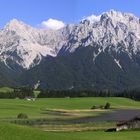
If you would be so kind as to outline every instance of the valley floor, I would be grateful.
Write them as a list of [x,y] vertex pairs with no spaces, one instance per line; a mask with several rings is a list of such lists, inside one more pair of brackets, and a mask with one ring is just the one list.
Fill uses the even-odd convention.
[[[123,98],[114,98],[110,97],[102,98],[95,97],[97,98],[54,98],[38,99],[35,101],[31,101],[16,99],[1,99],[0,102],[0,140],[48,140],[96,140],[138,140],[140,139],[139,130],[135,131],[111,132],[105,132],[107,129],[116,127],[116,120],[109,121],[105,120],[95,121],[85,121],[85,119],[89,119],[93,120],[101,116],[109,117],[116,110],[120,110],[124,115],[129,116],[129,114],[134,115],[138,113],[140,116],[140,102],[129,99]],[[90,108],[94,105],[105,105],[108,101],[111,105],[111,109],[106,110],[104,109],[97,109],[93,110]],[[20,113],[24,113],[28,115],[28,119],[17,119],[17,115]],[[117,114],[121,116],[118,112],[115,112],[117,116]],[[75,122],[75,120],[80,120],[80,122]]]

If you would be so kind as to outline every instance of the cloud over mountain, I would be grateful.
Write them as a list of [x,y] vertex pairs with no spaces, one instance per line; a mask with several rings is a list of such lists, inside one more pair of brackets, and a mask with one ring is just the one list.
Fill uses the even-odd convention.
[[46,20],[48,21],[43,21],[41,24],[44,28],[56,30],[63,28],[65,25],[66,24],[62,21],[50,18],[51,19]]
[[89,16],[85,18],[82,19],[84,20],[88,20],[92,23],[100,21],[101,15],[98,16],[94,15],[90,15],[92,16]]

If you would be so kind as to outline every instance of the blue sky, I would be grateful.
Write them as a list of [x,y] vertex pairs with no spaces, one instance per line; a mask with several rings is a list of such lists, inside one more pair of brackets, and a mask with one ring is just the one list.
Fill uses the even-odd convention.
[[138,0],[0,0],[0,27],[3,27],[5,23],[14,18],[16,18],[25,22],[31,25],[35,26],[40,25],[42,21],[46,21],[50,18],[60,20],[66,23],[73,23],[77,22],[84,17],[92,14],[99,15],[103,12],[108,11],[111,9],[124,12],[130,12],[134,14],[139,17],[140,17],[140,1]]

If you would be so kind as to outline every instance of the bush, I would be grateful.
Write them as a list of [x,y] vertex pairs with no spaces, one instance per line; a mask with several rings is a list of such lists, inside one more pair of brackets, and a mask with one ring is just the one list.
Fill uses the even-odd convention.
[[20,119],[27,119],[28,118],[27,114],[21,113],[19,114],[18,114],[17,118]]
[[110,109],[110,103],[105,103],[107,104],[103,107],[106,109]]
[[90,108],[92,109],[98,109],[100,107],[95,105]]

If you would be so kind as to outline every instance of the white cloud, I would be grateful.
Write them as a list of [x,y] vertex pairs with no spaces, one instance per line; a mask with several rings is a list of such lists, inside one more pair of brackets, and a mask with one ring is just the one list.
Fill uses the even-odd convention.
[[92,15],[90,16],[89,16],[85,18],[82,19],[84,20],[88,20],[92,23],[100,21],[101,15],[98,16]]
[[48,19],[47,21],[44,21],[40,24],[45,28],[50,29],[57,30],[64,27],[65,25],[65,23],[61,21],[54,19],[50,19],[52,18]]

